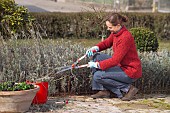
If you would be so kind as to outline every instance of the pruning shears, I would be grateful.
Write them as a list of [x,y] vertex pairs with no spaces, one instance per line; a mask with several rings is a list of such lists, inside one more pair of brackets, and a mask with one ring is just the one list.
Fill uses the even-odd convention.
[[58,68],[58,69],[62,69],[55,74],[58,74],[65,71],[73,69],[83,68],[84,67],[88,67],[88,64],[86,64],[78,66],[77,65],[80,61],[86,57],[86,55],[83,55],[83,56],[76,60],[77,61],[72,64],[73,65],[67,66],[63,66]]
[[[76,60],[71,66],[63,66],[58,68],[58,69],[62,69],[55,74],[58,74],[65,71],[73,69],[77,69],[81,68],[88,67],[88,64],[86,64],[78,66],[77,64],[83,59],[87,56],[86,54]],[[94,49],[93,52],[96,52]]]
[[[83,59],[87,56],[86,54],[84,55],[76,60],[77,61],[73,63],[73,64],[69,66],[65,66],[54,68],[61,71],[57,71],[56,75],[57,74],[58,74],[68,70],[76,69],[81,68],[88,67],[89,65],[90,64],[86,64],[78,66],[77,64]],[[48,76],[50,75],[46,75],[45,77],[41,78],[39,78],[39,80],[46,79],[52,79]],[[95,53],[97,51],[94,50],[93,52]]]

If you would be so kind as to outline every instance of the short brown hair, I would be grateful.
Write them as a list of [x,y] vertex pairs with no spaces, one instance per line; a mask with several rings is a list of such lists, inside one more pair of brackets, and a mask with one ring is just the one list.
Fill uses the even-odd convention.
[[128,21],[128,17],[120,14],[118,13],[114,13],[110,14],[110,15],[106,17],[105,21],[110,21],[108,22],[112,23],[112,25],[116,26],[118,24],[122,25],[123,22],[127,22]]

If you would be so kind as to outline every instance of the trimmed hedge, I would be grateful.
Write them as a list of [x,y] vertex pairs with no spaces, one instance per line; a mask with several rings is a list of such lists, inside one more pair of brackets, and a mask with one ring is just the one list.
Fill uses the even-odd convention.
[[[96,16],[98,15],[93,16],[95,15],[91,13],[33,13],[33,16],[37,19],[37,23],[42,26],[37,26],[37,24],[35,24],[35,27],[39,27],[43,37],[46,38],[60,38],[58,37],[67,38],[91,38],[98,37],[101,33],[101,26],[97,25],[100,23],[101,23],[102,18],[98,17]],[[44,32],[46,32],[46,35],[44,35]]]
[[[105,22],[101,23],[107,13],[105,12],[95,13],[97,12],[91,13],[93,12],[70,13],[59,13],[57,12],[51,13],[47,12],[49,13],[32,13],[32,14],[37,20],[37,21],[41,27],[39,26],[41,32],[43,37],[54,38],[60,38],[58,37],[67,38],[98,38],[104,34],[108,34],[107,33],[105,26]],[[123,13],[123,14],[128,16],[129,20],[129,22],[126,26],[129,30],[130,28],[143,27],[148,28],[153,31],[160,40],[170,40],[170,26],[169,22],[170,18],[170,13],[165,14],[159,13]],[[45,31],[46,35],[43,35]],[[37,28],[37,23],[36,26]]]
[[130,23],[126,26],[129,28],[143,27],[148,28],[153,31],[158,38],[158,39],[163,40],[170,40],[170,23],[169,21],[170,17],[170,13],[126,13],[126,14],[128,17],[130,21]]

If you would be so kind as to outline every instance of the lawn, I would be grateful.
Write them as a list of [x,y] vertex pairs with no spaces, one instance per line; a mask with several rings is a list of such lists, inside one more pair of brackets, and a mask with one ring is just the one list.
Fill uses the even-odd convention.
[[159,51],[164,49],[168,49],[166,50],[170,51],[170,40],[168,41],[159,41]]

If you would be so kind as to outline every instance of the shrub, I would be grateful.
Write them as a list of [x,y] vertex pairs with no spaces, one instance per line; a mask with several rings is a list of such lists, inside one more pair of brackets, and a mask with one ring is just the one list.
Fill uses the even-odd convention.
[[30,28],[32,24],[33,19],[34,20],[29,13],[27,9],[23,6],[18,6],[15,2],[14,0],[0,0],[0,13],[1,11],[0,20],[1,24],[0,25],[0,31],[3,35],[4,38],[6,38],[17,32],[21,32],[22,30],[26,30]]
[[[37,21],[41,26],[38,26],[42,33],[41,33],[45,38],[44,33],[44,32],[49,36],[46,38],[94,38],[98,38],[104,34],[107,34],[107,31],[105,27],[105,23],[101,24],[102,21],[109,12],[102,12],[98,11],[96,12],[90,12],[70,13],[64,13],[58,12],[46,13],[30,13],[35,17]],[[143,27],[148,28],[153,31],[159,39],[164,40],[169,40],[170,38],[169,36],[170,32],[169,27],[170,29],[169,19],[170,21],[170,13],[143,13],[129,12],[131,13],[124,13],[129,19],[129,23],[126,24],[126,26],[129,30],[130,28]]]
[[146,52],[152,51],[154,52],[158,50],[158,42],[157,37],[156,37],[154,32],[146,28],[139,27],[137,28],[131,28],[130,31],[135,39],[137,47],[137,49],[141,52],[147,51]]
[[[76,69],[71,72],[67,71],[60,74],[56,74],[58,67],[63,66],[71,66],[72,63],[85,53],[86,49],[82,45],[74,44],[70,42],[61,41],[53,43],[53,41],[45,39],[45,41],[37,39],[33,40],[13,41],[9,45],[5,44],[1,45],[0,54],[0,80],[7,81],[23,82],[23,81],[27,80],[31,81],[35,81],[39,80],[44,81],[44,80],[49,81],[49,94],[69,93],[76,94],[83,94],[81,93],[87,94],[91,93],[91,74],[89,68]],[[170,58],[170,53],[166,51],[161,52],[143,52],[139,53],[142,63],[143,73],[143,77],[137,80],[135,84],[140,90],[143,93],[151,93],[155,92],[170,93],[169,87],[170,83],[170,61],[169,56]],[[88,62],[88,59],[85,59],[79,63],[84,64]],[[107,54],[111,54],[112,50],[106,50]]]
[[0,91],[14,91],[27,90],[35,88],[34,87],[34,85],[30,84],[25,83],[27,82],[17,83],[9,81],[7,82],[0,83]]
[[[53,43],[51,40],[46,39],[45,41],[41,40],[38,38],[34,39],[26,40],[12,40],[6,44],[7,43],[3,43],[0,47],[0,81],[7,81],[22,82],[27,80],[32,81],[49,81],[49,94],[53,94],[61,92],[69,92],[75,93],[88,90],[90,85],[90,77],[89,79],[90,73],[89,68],[76,69],[72,71],[72,75],[70,71],[68,71],[58,74],[55,73],[59,70],[58,67],[65,66],[71,66],[72,63],[79,58],[79,57],[84,55],[86,49],[82,46],[77,44],[71,44],[71,42],[67,42],[61,41]],[[87,63],[85,58],[84,60],[79,63],[83,64]]]
[[160,52],[149,52],[151,53],[145,52],[139,54],[139,55],[141,59],[142,63],[143,77],[139,79],[136,83],[136,86],[141,89],[141,92],[145,94],[146,93],[165,93],[169,94],[170,92],[169,85],[170,87],[170,52],[167,51],[167,50],[163,50]]
[[160,40],[170,40],[170,21],[169,23],[170,17],[170,13],[161,13],[163,14],[158,14],[153,17],[155,18],[154,21],[155,19],[154,23],[154,27],[155,29],[154,30]]

